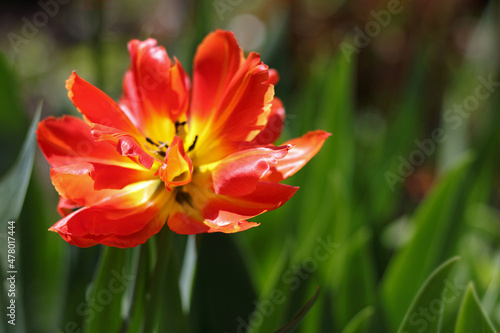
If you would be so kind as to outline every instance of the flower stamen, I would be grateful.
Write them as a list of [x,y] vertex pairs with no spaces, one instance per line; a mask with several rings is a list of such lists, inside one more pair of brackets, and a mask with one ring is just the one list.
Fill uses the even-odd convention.
[[178,128],[187,124],[187,121],[183,121],[183,122],[176,121],[175,124],[176,135],[179,135],[179,130]]
[[158,144],[154,142],[151,138],[147,137],[146,136],[146,141],[151,144],[157,147],[159,146]]
[[159,154],[160,156],[165,157],[166,155],[166,151],[162,150],[164,148],[168,149],[169,147],[168,142],[157,141],[159,142],[157,143],[150,138],[146,136],[146,140],[149,144],[153,145],[158,148],[157,150],[153,151],[155,154]]
[[190,147],[189,147],[187,151],[189,152],[193,150],[195,147],[198,139],[198,135],[196,135],[194,140]]

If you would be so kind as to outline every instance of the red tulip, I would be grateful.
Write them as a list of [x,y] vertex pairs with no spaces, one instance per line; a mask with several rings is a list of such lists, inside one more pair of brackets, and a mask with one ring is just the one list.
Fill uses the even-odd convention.
[[299,188],[278,183],[299,170],[316,154],[330,134],[319,129],[277,147],[272,144],[281,133],[285,115],[281,101],[274,96],[274,85],[278,80],[277,73],[262,63],[257,53],[250,53],[246,59],[231,32],[217,31],[207,36],[195,54],[192,84],[179,62],[170,60],[165,50],[152,39],[144,41],[133,40],[128,44],[132,67],[125,73],[122,99],[117,103],[100,90],[73,73],[66,82],[69,97],[84,116],[83,120],[70,116],[44,119],[38,126],[38,143],[51,166],[51,179],[61,197],[58,208],[63,218],[50,228],[71,244],[82,247],[100,244],[118,247],[132,247],[142,243],[161,229],[166,222],[172,231],[182,234],[213,232],[235,233],[259,225],[245,220],[283,205]]

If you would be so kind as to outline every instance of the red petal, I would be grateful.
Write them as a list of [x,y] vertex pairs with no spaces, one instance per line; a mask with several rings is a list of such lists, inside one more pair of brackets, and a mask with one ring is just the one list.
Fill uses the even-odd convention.
[[208,233],[220,232],[227,233],[234,233],[244,231],[254,227],[256,227],[260,225],[260,223],[251,222],[245,221],[238,221],[240,222],[233,223],[223,226],[210,226]]
[[52,182],[56,182],[63,175],[81,176],[86,175],[90,176],[94,183],[93,188],[96,190],[121,189],[128,185],[144,181],[157,179],[153,174],[142,169],[135,169],[125,168],[118,166],[95,163],[78,163],[51,169],[51,174],[54,178]]
[[167,110],[169,111],[170,119],[175,122],[177,120],[182,118],[187,112],[189,105],[190,96],[191,92],[191,85],[189,76],[185,73],[183,68],[180,62],[174,57],[176,64],[170,69],[170,85],[166,92],[166,98],[169,103]]
[[280,78],[278,73],[277,70],[273,69],[269,69],[269,80],[267,82],[273,85],[276,85],[279,81]]
[[276,183],[260,181],[256,186],[254,191],[248,195],[240,196],[230,196],[216,195],[207,187],[187,185],[185,189],[192,199],[188,204],[180,204],[175,214],[171,216],[168,222],[169,227],[176,233],[187,234],[194,234],[206,232],[219,232],[230,233],[242,231],[258,225],[257,223],[247,222],[246,220],[267,211],[275,209],[281,206],[294,195],[298,188],[292,186]]
[[170,190],[175,186],[181,186],[191,182],[193,170],[193,165],[191,160],[185,153],[182,140],[180,137],[176,136],[167,150],[164,164],[159,168],[158,173],[160,177],[165,183],[166,188]]
[[134,247],[140,244],[144,244],[147,240],[160,231],[168,218],[169,213],[167,209],[163,209],[140,230],[132,234],[126,235],[113,235],[105,239],[102,243],[103,245],[117,247],[121,248]]
[[203,223],[203,219],[198,220],[186,213],[182,212],[177,212],[168,218],[167,223],[170,229],[174,232],[181,234],[191,235],[196,234],[208,232],[210,228]]
[[278,182],[289,177],[294,174],[304,166],[321,148],[324,142],[331,134],[321,130],[318,130],[309,132],[303,136],[286,142],[285,144],[292,145],[293,147],[283,159],[279,160],[277,164],[273,165],[267,174],[263,178],[263,180]]
[[86,81],[81,79],[74,71],[66,82],[66,86],[69,97],[80,112],[84,114],[88,118],[90,122],[112,127],[131,134],[138,135],[139,133],[136,128],[120,108],[117,103],[100,90]]
[[197,219],[184,212],[177,212],[167,220],[168,225],[171,230],[179,234],[185,234],[190,235],[202,233],[211,233],[215,232],[232,233],[243,231],[261,224],[251,222],[243,221],[234,222],[220,226],[207,223],[201,217]]
[[148,172],[143,169],[133,169],[110,165],[94,163],[92,163],[93,169],[90,173],[91,178],[94,180],[94,190],[111,189],[121,189],[128,185],[144,181],[157,179],[152,172]]
[[257,130],[265,126],[274,94],[274,89],[271,84],[266,83],[269,79],[268,67],[260,61],[260,56],[256,53],[250,53],[247,59],[241,66],[225,92],[219,108],[219,114],[215,120],[214,125],[219,128],[221,138],[225,138],[235,141],[242,141],[255,136]]
[[152,156],[145,152],[140,144],[138,144],[136,140],[131,136],[122,136],[118,141],[117,149],[120,154],[124,156],[138,157],[138,162],[148,169],[152,169],[151,168],[155,160]]
[[88,206],[102,201],[118,193],[118,190],[102,190],[98,191],[94,190],[94,182],[90,176],[92,165],[88,163],[77,164],[51,169],[51,179],[54,186],[58,193],[63,197],[80,206]]
[[49,230],[58,232],[63,238],[71,244],[82,247],[86,247],[98,244],[120,247],[132,247],[145,242],[150,237],[155,233],[159,231],[166,220],[170,206],[167,202],[166,190],[163,192],[138,206],[129,208],[117,208],[113,209],[109,207],[99,206],[85,207],[69,215],[62,219],[53,226]]
[[265,128],[252,140],[251,144],[256,145],[265,145],[270,144],[274,142],[278,139],[281,134],[283,128],[285,117],[285,111],[282,103],[280,99],[275,97],[272,102],[271,112],[270,113]]
[[172,64],[164,48],[156,46],[157,42],[152,38],[145,41],[132,40],[128,45],[131,58],[131,68],[126,74],[124,80],[124,95],[120,102],[123,109],[133,120],[134,124],[150,137],[159,138],[159,134],[167,137],[165,132],[170,130],[167,127],[186,114],[189,101],[190,89],[189,77],[185,73],[180,63],[176,60],[175,65]]
[[224,93],[232,78],[238,70],[243,56],[242,51],[237,43],[233,33],[219,30],[208,35],[198,47],[194,60],[193,77],[193,94],[191,110],[193,116],[202,119],[206,119],[211,117],[213,113],[218,107]]
[[[58,193],[62,196],[81,206],[89,206],[101,203],[106,201],[108,205],[136,205],[147,199],[143,196],[150,194],[158,187],[159,180],[146,181],[140,180],[148,175],[135,173],[134,170],[126,169],[119,171],[126,176],[128,181],[116,179],[116,175],[108,173],[111,171],[116,171],[115,167],[111,167],[104,165],[93,165],[89,163],[81,163],[51,169],[51,176],[52,182]],[[112,185],[114,189],[106,187],[106,185]]]
[[78,204],[73,201],[60,196],[60,199],[57,208],[58,211],[61,216],[64,217],[70,214],[76,210],[77,209],[81,208],[81,205]]
[[197,156],[205,163],[213,162],[231,152],[220,149],[215,151],[209,146],[217,139],[216,145],[223,146],[226,142],[230,148],[231,142],[247,141],[255,137],[265,126],[274,92],[273,86],[269,83],[269,76],[268,67],[261,62],[258,54],[250,53],[247,59],[242,62],[242,52],[231,32],[216,31],[205,38],[197,51],[194,64],[193,97],[192,101],[190,129],[199,135],[199,145],[197,149]]
[[148,108],[150,107],[161,112],[167,110],[167,101],[165,93],[167,91],[170,73],[171,62],[164,48],[156,46],[156,40],[150,38],[142,42],[138,40],[133,40],[128,43],[128,48],[131,59],[131,71],[134,81],[134,85],[138,98],[142,102],[144,112],[153,111]]
[[223,227],[229,224],[245,220],[260,214],[280,207],[293,196],[298,189],[297,187],[276,183],[260,181],[257,185],[255,191],[245,196],[235,197],[220,196],[211,199],[203,209],[202,214],[207,221],[211,223],[210,225]]
[[120,155],[116,150],[116,146],[105,141],[95,141],[91,133],[90,126],[80,119],[70,116],[65,116],[58,119],[50,117],[39,123],[37,131],[37,137],[39,145],[42,151],[52,167],[57,167],[85,162],[92,162],[134,168],[138,165],[128,158]]
[[259,181],[270,169],[270,165],[275,164],[286,156],[289,146],[266,148],[262,147],[258,148],[247,149],[230,155],[218,163],[216,167],[212,170],[212,177],[214,192],[221,195],[228,195],[239,196],[248,194],[254,191]]

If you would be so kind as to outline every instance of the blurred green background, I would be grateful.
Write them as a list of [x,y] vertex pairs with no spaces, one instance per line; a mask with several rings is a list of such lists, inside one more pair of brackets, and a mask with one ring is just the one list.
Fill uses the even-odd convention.
[[[2,290],[0,332],[134,332],[153,330],[160,332],[273,332],[286,325],[297,332],[492,332],[500,327],[500,199],[499,166],[500,138],[500,10],[498,1],[296,0],[264,1],[229,0],[195,1],[39,0],[0,3],[0,175],[4,175],[0,187],[2,279],[6,285],[8,219],[16,220],[17,322],[15,329],[6,323],[7,292]],[[67,97],[64,82],[73,70],[115,99],[120,98],[122,77],[129,65],[126,43],[133,38],[155,37],[190,73],[194,51],[205,35],[217,28],[233,30],[244,51],[259,51],[265,64],[279,71],[281,79],[275,90],[284,103],[287,116],[281,142],[318,128],[333,133],[315,159],[286,182],[302,187],[284,207],[255,218],[262,226],[236,235],[169,236],[168,250],[155,237],[139,249],[76,248],[65,243],[59,236],[46,230],[59,219],[56,209],[58,197],[50,182],[48,164],[33,143],[20,152],[39,101],[43,99],[42,116],[78,113]],[[125,291],[104,304],[91,305],[112,268],[133,276]],[[153,275],[165,283],[165,288],[139,287],[136,281],[149,281]],[[163,274],[157,274],[155,259],[170,258]],[[319,297],[306,315],[309,302],[320,285]],[[150,303],[152,291],[158,291],[158,303]],[[29,153],[36,150],[32,173]],[[148,265],[138,258],[152,256]],[[17,207],[22,201],[29,180],[23,207]],[[9,171],[19,157],[22,161]]]

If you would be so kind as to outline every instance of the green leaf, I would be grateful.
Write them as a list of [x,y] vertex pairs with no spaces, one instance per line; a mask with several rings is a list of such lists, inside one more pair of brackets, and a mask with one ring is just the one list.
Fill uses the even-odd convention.
[[468,333],[472,332],[479,333],[494,333],[495,331],[488,317],[483,310],[476,293],[473,283],[471,281],[468,286],[461,305],[456,325],[455,333]]
[[96,265],[96,258],[99,258],[102,249],[97,246],[86,248],[80,248],[69,244],[65,242],[61,242],[57,235],[50,233],[45,229],[43,232],[48,234],[46,243],[53,245],[57,243],[64,248],[65,259],[62,264],[66,271],[64,279],[67,283],[59,288],[64,288],[64,301],[62,306],[60,324],[59,328],[63,331],[70,331],[74,328],[78,328],[77,331],[84,327],[84,321],[87,319],[87,315],[82,315],[77,309],[83,305],[85,307],[88,286],[90,286],[95,275]]
[[[7,231],[8,221],[17,220],[21,212],[31,176],[36,144],[36,135],[35,131],[40,117],[42,104],[40,103],[37,109],[29,129],[20,154],[12,167],[2,179],[0,183],[0,245],[2,249],[7,249]],[[18,296],[16,299],[17,314],[16,319],[17,327],[20,331],[24,331],[23,310],[24,308],[22,298]],[[0,300],[0,304],[4,309],[9,301],[6,298],[7,293],[3,286],[7,284],[2,284]],[[7,255],[0,260],[0,265],[2,272],[6,272],[7,262],[6,263]],[[3,326],[6,321],[2,320],[2,325],[0,325],[0,329],[7,329]],[[18,234],[14,234],[16,240]],[[18,290],[17,295],[22,294]],[[19,245],[16,250],[19,251]],[[16,257],[19,258],[19,253]]]
[[320,287],[318,286],[315,293],[311,299],[298,311],[292,319],[292,320],[276,331],[274,332],[277,333],[283,333],[290,332],[295,328],[298,326],[301,321],[312,307],[316,301],[319,296]]
[[104,247],[92,286],[90,294],[83,307],[76,310],[86,315],[84,331],[88,333],[101,331],[104,326],[107,332],[118,332],[122,324],[122,303],[123,297],[130,282],[136,279],[136,272],[131,273],[128,260],[128,256],[132,254],[132,249],[122,249],[111,247]]
[[19,156],[15,164],[2,179],[0,182],[0,222],[3,227],[8,220],[14,220],[18,218],[21,211],[31,175],[36,145],[36,135],[35,131],[37,127],[40,118],[42,103],[40,102],[38,106]]
[[[443,313],[446,304],[454,301],[458,295],[453,295],[453,291],[460,292],[456,290],[449,290],[452,286],[447,278],[453,266],[459,259],[458,256],[447,261],[437,268],[428,278],[422,286],[413,300],[402,322],[398,332],[402,333],[419,332],[417,333],[428,332],[439,332],[440,319]],[[448,294],[452,295],[450,298]]]
[[451,170],[437,183],[432,191],[414,214],[413,221],[415,225],[415,234],[405,247],[398,251],[389,265],[382,282],[382,300],[386,316],[392,330],[396,330],[410,305],[414,296],[426,278],[440,262],[445,259],[447,248],[444,244],[450,245],[453,233],[459,226],[462,217],[461,210],[463,206],[461,194],[464,186],[464,177],[472,159],[468,157],[464,159]]
[[369,306],[362,310],[351,319],[342,332],[343,333],[362,333],[367,332],[368,327],[373,316],[375,311],[373,306]]
[[145,296],[147,293],[147,285],[144,281],[149,281],[150,275],[150,260],[151,248],[150,244],[140,245],[140,249],[138,261],[136,267],[137,276],[132,287],[128,289],[125,298],[129,304],[128,312],[126,313],[122,327],[122,332],[128,332],[132,333],[139,332],[142,326],[144,316],[145,302]]

